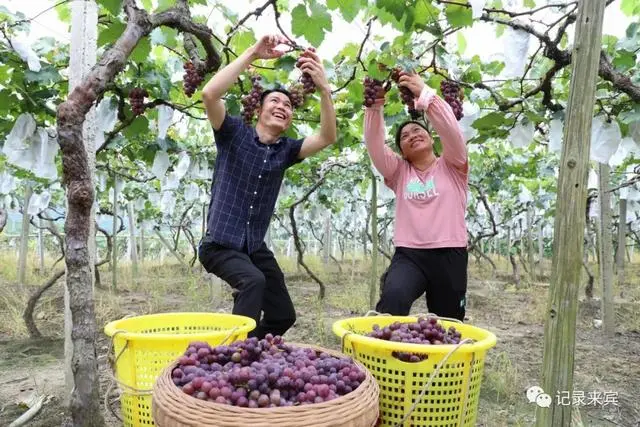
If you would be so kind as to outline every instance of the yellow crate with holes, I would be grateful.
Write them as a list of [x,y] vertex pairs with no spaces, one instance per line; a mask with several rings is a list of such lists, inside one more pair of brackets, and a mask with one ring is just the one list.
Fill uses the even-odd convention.
[[[486,352],[496,344],[496,336],[489,331],[451,319],[438,321],[447,329],[453,325],[461,334],[461,344],[426,345],[395,342],[366,337],[376,323],[382,328],[396,322],[404,323],[417,321],[419,316],[397,316],[379,315],[344,319],[334,323],[332,329],[342,342],[342,351],[365,365],[377,380],[380,388],[380,413],[382,426],[474,427],[475,423]],[[394,352],[412,353],[427,358],[418,362],[404,362],[393,356]]]
[[179,312],[181,313],[164,313],[125,318],[108,323],[103,330],[111,339],[113,351],[109,353],[115,373],[112,386],[118,385],[122,392],[120,402],[123,425],[127,427],[149,426],[154,425],[152,417],[152,391],[154,383],[165,367],[182,355],[191,341],[204,341],[213,346],[244,339],[257,326],[253,319],[237,315],[218,313]]

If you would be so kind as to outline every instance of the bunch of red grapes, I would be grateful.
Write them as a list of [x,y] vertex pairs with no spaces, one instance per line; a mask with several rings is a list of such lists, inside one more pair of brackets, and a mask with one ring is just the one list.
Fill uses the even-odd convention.
[[[303,72],[301,77],[300,82],[303,86],[303,90],[304,96],[314,92],[316,89],[315,83],[309,74],[305,72]],[[303,52],[296,62],[296,67],[299,68],[302,66],[302,62],[300,60],[301,57],[305,57],[307,56],[305,52]],[[315,48],[309,46],[308,50],[315,53]]]
[[[402,102],[406,105],[411,118],[415,120],[420,117],[420,113],[416,110],[415,111],[414,95],[408,88],[403,86],[399,86],[399,89]],[[397,84],[403,72],[400,67],[397,67],[392,70],[391,75],[391,79]]]
[[137,87],[132,89],[129,93],[129,99],[132,111],[135,116],[143,114],[145,109],[144,102],[144,98],[148,96],[147,90],[142,88]]
[[440,88],[445,100],[451,107],[454,113],[457,120],[463,119],[463,110],[462,103],[463,93],[460,87],[456,82],[448,80],[442,80]]
[[303,85],[299,84],[295,84],[288,88],[291,96],[291,100],[293,108],[297,108],[301,106],[304,102],[305,98],[305,94]]
[[367,75],[364,80],[364,103],[366,107],[371,107],[374,103],[383,86],[383,82],[379,80],[373,79]]
[[263,92],[262,86],[260,82],[261,78],[260,76],[251,76],[252,84],[252,88],[248,95],[242,98],[243,111],[242,114],[244,120],[247,124],[251,123],[254,113],[260,106],[260,99]]
[[[427,318],[419,317],[416,322],[408,323],[395,322],[388,326],[382,328],[378,325],[373,325],[373,331],[367,334],[368,337],[397,342],[427,345],[460,344],[461,334],[452,326],[447,330],[439,323],[435,317],[431,317]],[[393,352],[392,356],[402,361],[415,363],[426,359],[428,355],[422,354],[413,354],[405,352]]]
[[255,337],[212,348],[207,343],[193,342],[178,360],[178,366],[172,370],[172,381],[185,393],[202,400],[242,407],[254,408],[302,405],[320,403],[332,400],[355,390],[365,379],[365,373],[349,358],[340,358],[308,348],[300,348],[285,344],[281,337],[268,334],[265,339],[259,340]]
[[191,97],[198,87],[202,82],[204,78],[198,71],[192,62],[188,60],[184,65],[185,74],[183,75],[184,91],[187,96]]

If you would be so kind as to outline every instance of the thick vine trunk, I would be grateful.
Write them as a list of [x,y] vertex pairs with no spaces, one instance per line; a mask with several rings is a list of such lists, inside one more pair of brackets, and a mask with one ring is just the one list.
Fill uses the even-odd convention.
[[18,282],[23,289],[26,285],[26,271],[30,225],[30,216],[28,212],[32,194],[32,188],[31,184],[27,183],[25,190],[24,202],[22,212],[22,220],[21,235],[19,251],[18,276]]
[[520,288],[520,277],[518,265],[514,255],[510,253],[509,255],[509,259],[512,267],[512,273],[513,281],[516,287],[516,288]]
[[73,386],[70,402],[70,411],[74,426],[104,426],[99,398],[99,385],[95,344],[96,324],[94,309],[91,260],[92,256],[89,243],[91,224],[91,211],[94,199],[94,191],[88,157],[83,142],[83,124],[96,99],[103,95],[107,86],[113,82],[116,75],[123,70],[128,58],[140,40],[151,32],[155,26],[166,25],[195,34],[202,41],[208,56],[207,66],[210,70],[219,66],[219,57],[210,42],[211,32],[206,26],[191,22],[187,1],[182,0],[174,7],[151,16],[145,11],[137,8],[135,0],[122,0],[127,17],[127,25],[119,38],[102,56],[95,67],[74,87],[66,101],[59,105],[57,112],[58,139],[62,155],[63,181],[67,194],[67,214],[65,223],[67,280],[71,329],[72,348],[70,348],[70,363],[73,376]]
[[[573,379],[577,306],[580,283],[584,242],[585,215],[592,120],[598,69],[600,58],[602,31],[605,3],[600,0],[583,0],[578,3],[578,10],[572,60],[571,84],[567,107],[557,193],[552,274],[545,326],[541,388],[553,396],[558,391],[574,389]],[[571,424],[572,405],[552,405],[548,407],[536,407],[536,427],[563,427]]]
[[324,235],[322,240],[321,240],[323,252],[323,264],[326,265],[328,264],[331,253],[332,238],[331,231],[331,213],[330,210],[328,215],[325,219],[324,230]]
[[0,208],[0,232],[1,234],[6,225],[8,216],[7,211],[1,207]]
[[182,256],[175,251],[174,249],[164,236],[160,233],[159,228],[155,228],[154,231],[158,237],[161,242],[170,253],[184,266],[188,268],[189,266]]
[[[59,270],[39,288],[32,294],[27,303],[23,316],[24,321],[30,336],[33,339],[41,338],[42,336],[35,323],[33,313],[38,302],[43,293],[51,287],[65,274],[65,270]],[[106,231],[97,227],[97,230],[102,232],[107,238],[107,256],[102,261],[95,263],[95,269],[96,275],[99,270],[98,267],[109,262],[110,260],[110,256],[112,246],[110,238]]]
[[583,261],[583,267],[588,277],[588,281],[586,286],[585,289],[585,294],[587,299],[590,300],[593,298],[593,294],[594,284],[595,278],[589,269],[588,266],[586,259],[584,260]]
[[602,306],[604,316],[604,333],[607,338],[613,337],[615,328],[615,317],[613,299],[613,257],[611,209],[610,196],[610,165],[599,163],[599,185],[600,213],[599,217],[600,243],[599,247],[600,253],[600,281],[603,292]]
[[39,270],[40,274],[45,274],[45,250],[43,226],[43,222],[42,218],[39,218],[38,239],[38,243],[39,265]]
[[475,246],[472,250],[473,252],[477,253],[479,258],[481,258],[485,260],[491,265],[492,271],[493,276],[495,277],[497,273],[497,266],[493,260],[486,254],[481,251],[479,247]]

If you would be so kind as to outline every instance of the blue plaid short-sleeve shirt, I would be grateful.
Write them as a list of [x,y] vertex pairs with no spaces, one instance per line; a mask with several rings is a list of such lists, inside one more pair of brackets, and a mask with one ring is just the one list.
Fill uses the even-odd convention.
[[214,130],[217,155],[214,167],[213,178],[207,223],[207,233],[203,240],[213,242],[239,251],[246,250],[251,253],[258,249],[262,244],[272,216],[286,169],[299,162],[298,156],[303,140],[286,137],[280,137],[276,143],[268,145],[260,142],[255,128],[244,123],[241,118],[227,114],[219,130]]

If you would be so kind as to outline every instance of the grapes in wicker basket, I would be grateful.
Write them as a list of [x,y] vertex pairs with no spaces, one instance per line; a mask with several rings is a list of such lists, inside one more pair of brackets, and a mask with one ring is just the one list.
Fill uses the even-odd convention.
[[[461,333],[451,326],[447,329],[439,322],[436,317],[418,317],[417,321],[405,323],[396,322],[384,327],[374,324],[372,330],[365,336],[395,342],[428,345],[459,344],[461,340]],[[392,356],[405,362],[419,362],[427,358],[426,354],[413,353],[400,351],[393,351]]]
[[248,408],[279,407],[319,403],[330,401],[355,390],[365,379],[365,373],[348,357],[341,358],[309,348],[297,347],[286,344],[281,337],[268,334],[263,340],[253,338],[211,348],[207,343],[199,342],[191,343],[184,354],[178,359],[178,364],[172,371],[172,381],[186,393],[198,399]]

